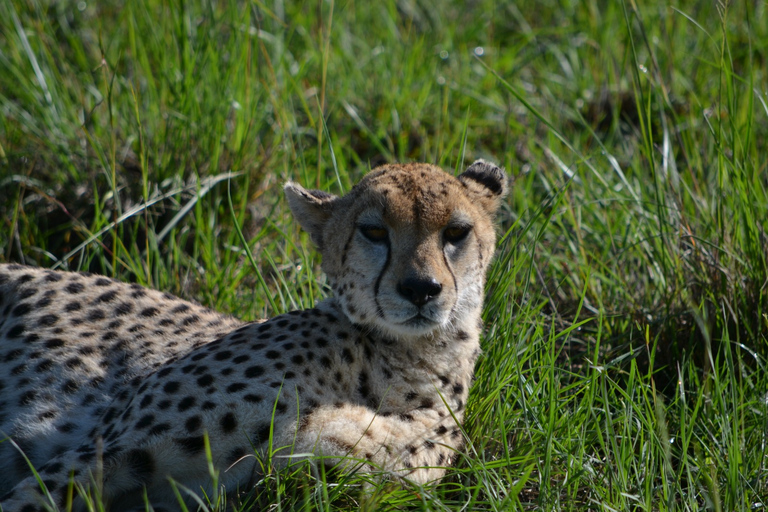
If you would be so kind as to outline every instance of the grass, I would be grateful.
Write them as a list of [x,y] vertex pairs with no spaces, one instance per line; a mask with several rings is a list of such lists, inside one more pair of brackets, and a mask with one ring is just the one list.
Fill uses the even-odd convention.
[[402,0],[398,2],[157,2],[55,2],[0,0],[0,260],[98,272],[172,292],[249,320],[308,306],[329,294],[314,251],[289,216],[279,188],[286,178],[336,193],[346,190],[371,167],[382,162],[420,160],[459,170],[478,156],[503,164],[516,180],[501,217],[502,242],[488,281],[485,339],[465,423],[467,448],[445,480],[432,488],[410,489],[383,484],[361,494],[354,480],[329,486],[303,468],[270,474],[242,508],[400,510],[754,510],[768,507],[768,286],[768,27],[764,2],[543,2]]

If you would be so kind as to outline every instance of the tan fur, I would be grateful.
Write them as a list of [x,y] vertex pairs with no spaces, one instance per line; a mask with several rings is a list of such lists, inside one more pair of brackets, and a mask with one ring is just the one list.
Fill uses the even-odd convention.
[[507,190],[506,175],[494,165],[478,160],[457,179],[428,164],[390,165],[375,169],[342,198],[287,183],[285,189],[291,210],[319,247],[335,296],[310,310],[290,312],[263,323],[246,324],[168,295],[96,276],[55,272],[10,265],[0,266],[0,429],[18,445],[0,443],[1,492],[9,492],[0,499],[4,512],[39,510],[45,500],[21,453],[38,469],[57,507],[63,507],[70,474],[80,486],[99,480],[105,503],[113,510],[142,509],[141,491],[145,488],[152,503],[174,507],[168,476],[194,490],[211,490],[204,450],[204,433],[209,436],[213,460],[228,490],[251,484],[260,470],[254,450],[263,457],[271,444],[278,466],[310,453],[327,465],[339,464],[349,471],[377,471],[422,483],[441,478],[463,441],[460,425],[479,349],[480,318],[485,272],[496,245],[492,219]]

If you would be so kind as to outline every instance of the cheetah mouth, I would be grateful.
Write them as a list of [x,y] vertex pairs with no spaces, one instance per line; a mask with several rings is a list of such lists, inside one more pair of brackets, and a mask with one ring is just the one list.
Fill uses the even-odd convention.
[[433,327],[438,325],[439,323],[425,316],[421,312],[401,323],[405,326],[412,329],[418,329],[420,330],[429,327]]

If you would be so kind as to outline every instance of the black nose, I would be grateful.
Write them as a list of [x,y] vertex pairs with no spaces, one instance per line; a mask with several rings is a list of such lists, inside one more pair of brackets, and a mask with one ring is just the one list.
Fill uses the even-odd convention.
[[440,294],[442,287],[440,283],[433,278],[426,279],[408,278],[399,283],[397,289],[398,293],[417,306],[422,306],[435,297]]

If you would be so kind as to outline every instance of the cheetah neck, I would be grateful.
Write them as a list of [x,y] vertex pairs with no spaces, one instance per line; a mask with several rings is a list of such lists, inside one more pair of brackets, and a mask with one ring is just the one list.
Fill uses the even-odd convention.
[[477,308],[452,322],[449,326],[426,335],[394,338],[382,334],[364,325],[354,324],[344,315],[342,307],[334,297],[323,302],[320,307],[329,308],[348,322],[351,328],[359,334],[375,353],[370,361],[385,362],[400,374],[415,380],[426,380],[433,381],[435,376],[454,375],[470,381],[474,373],[474,366],[480,352],[479,338],[481,321],[480,317],[481,309]]

